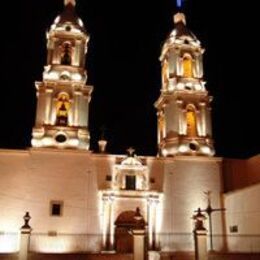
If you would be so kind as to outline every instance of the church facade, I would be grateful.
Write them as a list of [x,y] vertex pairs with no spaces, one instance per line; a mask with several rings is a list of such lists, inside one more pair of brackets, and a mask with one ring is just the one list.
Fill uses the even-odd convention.
[[[192,217],[198,208],[206,209],[210,205],[217,209],[227,209],[215,214],[212,220],[212,231],[219,236],[214,242],[214,250],[223,250],[227,245],[226,236],[229,227],[233,225],[235,206],[233,200],[241,200],[225,193],[225,179],[223,175],[223,158],[214,157],[214,149],[211,126],[211,102],[212,98],[206,90],[203,78],[203,54],[204,50],[195,35],[187,28],[184,14],[178,12],[174,17],[174,28],[163,47],[160,59],[162,67],[162,82],[161,93],[155,104],[158,121],[158,155],[154,157],[148,156],[137,156],[132,149],[128,149],[126,156],[106,154],[106,140],[99,140],[100,153],[94,153],[89,150],[90,133],[88,120],[89,104],[93,87],[86,85],[85,55],[87,54],[89,38],[82,21],[75,13],[75,1],[66,0],[63,12],[55,20],[47,34],[47,63],[44,69],[42,82],[36,82],[37,100],[37,107],[35,125],[32,131],[32,148],[25,150],[0,150],[0,206],[2,212],[0,216],[0,252],[11,252],[17,250],[17,244],[10,234],[18,232],[22,224],[22,217],[27,210],[32,217],[30,224],[33,229],[30,250],[34,252],[95,252],[108,251],[124,253],[132,252],[132,241],[128,231],[136,225],[136,211],[143,216],[143,225],[147,234],[147,246],[148,250],[171,251],[193,251],[193,222]],[[252,232],[260,233],[259,223]],[[259,196],[259,186],[253,192]],[[242,218],[238,222],[244,224]]]

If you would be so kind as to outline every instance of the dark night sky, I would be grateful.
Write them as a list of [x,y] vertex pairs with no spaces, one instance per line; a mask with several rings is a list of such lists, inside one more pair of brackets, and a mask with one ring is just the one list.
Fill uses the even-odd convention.
[[[91,38],[87,59],[88,83],[95,86],[90,111],[91,149],[96,151],[96,142],[100,135],[100,128],[104,125],[106,129],[105,135],[109,142],[108,151],[112,153],[124,153],[126,148],[133,146],[138,154],[147,155],[156,155],[156,112],[153,105],[160,93],[160,64],[158,59],[163,42],[173,27],[172,16],[177,11],[174,0],[149,1],[145,0],[117,1],[77,0],[77,12],[84,22]],[[199,38],[206,49],[204,60],[205,75],[207,89],[214,98],[213,105],[213,135],[218,156],[245,158],[259,153],[259,122],[258,89],[257,72],[253,63],[254,49],[258,42],[249,31],[251,26],[257,26],[256,17],[249,17],[250,12],[246,11],[247,17],[242,13],[243,5],[223,6],[223,1],[186,0],[184,9],[187,17],[188,26]],[[8,2],[2,11],[9,15],[9,19],[2,17],[2,40],[4,44],[1,62],[1,91],[2,101],[0,105],[2,113],[0,143],[0,148],[22,148],[30,146],[31,130],[34,123],[36,100],[34,82],[41,80],[43,68],[46,61],[46,45],[45,32],[63,7],[63,0],[47,0],[41,1],[29,0]]]

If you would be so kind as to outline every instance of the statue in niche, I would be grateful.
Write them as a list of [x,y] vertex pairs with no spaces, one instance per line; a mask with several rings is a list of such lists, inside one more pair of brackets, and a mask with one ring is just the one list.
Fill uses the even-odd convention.
[[61,93],[58,97],[57,108],[57,117],[56,124],[62,126],[67,126],[68,124],[68,113],[70,106],[69,96],[65,93]]

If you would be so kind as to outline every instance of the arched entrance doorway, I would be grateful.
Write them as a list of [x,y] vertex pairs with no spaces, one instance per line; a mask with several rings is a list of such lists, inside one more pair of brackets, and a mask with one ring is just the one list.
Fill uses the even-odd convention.
[[136,212],[134,211],[123,211],[117,218],[115,222],[115,249],[117,253],[132,253],[133,251],[133,237],[130,232],[133,229],[144,229],[145,227],[145,222],[142,218],[142,220],[136,220],[135,215],[136,217]]

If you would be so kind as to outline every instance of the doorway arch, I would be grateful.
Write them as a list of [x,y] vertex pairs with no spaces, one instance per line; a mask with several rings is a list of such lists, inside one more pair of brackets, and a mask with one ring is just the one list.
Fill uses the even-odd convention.
[[135,218],[136,211],[125,211],[121,213],[120,213],[115,222],[115,249],[117,253],[133,253],[133,236],[129,233],[132,229],[136,228],[140,229],[140,228],[144,229],[145,227],[145,222],[143,219],[138,221]]

